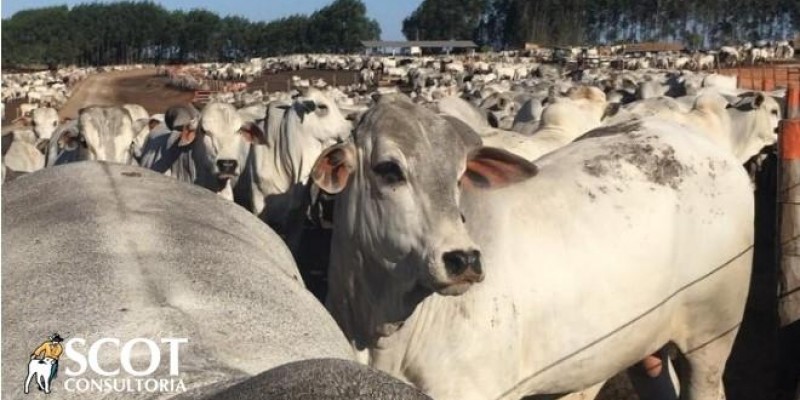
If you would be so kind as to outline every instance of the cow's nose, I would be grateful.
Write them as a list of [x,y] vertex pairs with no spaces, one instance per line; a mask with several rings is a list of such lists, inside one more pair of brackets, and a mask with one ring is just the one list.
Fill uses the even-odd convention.
[[235,176],[238,163],[236,160],[225,159],[217,160],[217,166],[219,170],[219,176],[226,176],[230,177]]
[[453,278],[462,279],[472,282],[479,282],[483,280],[483,274],[479,250],[473,250],[465,251],[461,250],[445,252],[443,258],[445,268],[449,276]]

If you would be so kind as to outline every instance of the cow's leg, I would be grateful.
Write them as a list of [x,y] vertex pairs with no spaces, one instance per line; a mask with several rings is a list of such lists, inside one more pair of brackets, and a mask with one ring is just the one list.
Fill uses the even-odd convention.
[[689,367],[688,376],[681,388],[681,400],[721,400],[725,399],[722,377],[727,359],[733,345],[738,329],[737,328],[709,340],[685,352],[685,357]]
[[44,389],[45,394],[49,394],[50,392],[50,381],[49,377],[45,377],[43,376],[42,378]]
[[29,387],[30,383],[34,376],[34,374],[29,368],[28,374],[26,378],[24,389],[24,393],[27,394],[29,393]]

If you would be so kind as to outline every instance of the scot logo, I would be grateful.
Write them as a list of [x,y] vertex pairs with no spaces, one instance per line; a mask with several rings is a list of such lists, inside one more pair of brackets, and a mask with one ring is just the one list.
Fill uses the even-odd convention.
[[[70,338],[66,341],[57,333],[53,333],[32,352],[28,361],[28,369],[24,385],[24,393],[29,394],[32,381],[44,394],[50,394],[54,388],[54,382],[59,375],[59,363],[65,361],[63,373],[66,377],[58,389],[68,392],[105,394],[112,393],[179,393],[187,391],[180,375],[179,346],[188,342],[188,338],[162,338],[158,339],[136,338],[123,342],[120,338],[105,337],[88,344],[84,338]],[[162,350],[166,350],[164,372],[159,370],[162,365]],[[120,360],[117,365],[109,365],[108,360]]]

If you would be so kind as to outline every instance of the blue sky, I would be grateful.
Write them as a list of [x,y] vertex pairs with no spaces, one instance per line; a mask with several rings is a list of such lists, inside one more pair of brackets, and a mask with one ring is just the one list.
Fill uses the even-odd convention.
[[[310,13],[330,3],[333,0],[154,0],[169,9],[181,9],[204,8],[216,12],[221,15],[240,15],[252,20],[270,20],[293,14],[305,14]],[[383,40],[404,40],[401,30],[402,20],[407,16],[420,4],[422,0],[362,0],[366,4],[369,17],[376,19],[381,26]],[[2,17],[6,18],[23,9],[65,4],[70,5],[95,2],[97,0],[2,0]]]

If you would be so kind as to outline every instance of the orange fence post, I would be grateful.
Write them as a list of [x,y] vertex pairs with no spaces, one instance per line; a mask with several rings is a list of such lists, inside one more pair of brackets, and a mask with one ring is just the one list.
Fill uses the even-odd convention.
[[769,78],[765,78],[762,82],[762,91],[766,92],[770,92],[774,90],[775,88],[775,83],[774,78],[770,79]]
[[787,90],[786,97],[786,101],[785,118],[789,119],[793,119],[800,118],[800,83],[796,82],[790,82]]
[[785,119],[780,121],[780,142],[779,146],[781,159],[788,160],[800,160],[800,119]]

